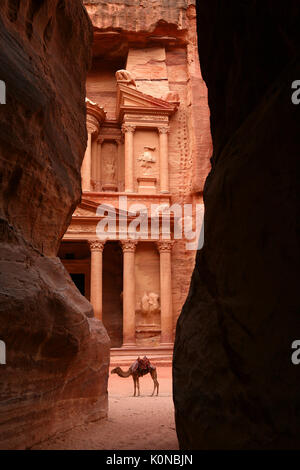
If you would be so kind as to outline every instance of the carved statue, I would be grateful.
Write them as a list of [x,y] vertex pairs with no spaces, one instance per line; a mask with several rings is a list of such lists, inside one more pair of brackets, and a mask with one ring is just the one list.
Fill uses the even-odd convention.
[[107,182],[111,183],[115,183],[116,171],[115,161],[112,159],[105,162],[105,175]]
[[105,184],[115,184],[116,182],[117,167],[116,156],[117,151],[116,146],[114,143],[108,142],[103,144],[102,150],[103,154],[103,160],[102,167],[103,173],[102,177]]
[[155,312],[159,311],[159,295],[153,292],[150,292],[148,296],[148,300],[149,310],[151,312]]
[[136,87],[136,84],[134,79],[130,72],[126,70],[122,69],[118,70],[115,75],[117,82],[122,82],[127,83],[125,84],[129,86],[131,85],[135,87]]
[[148,294],[145,292],[142,297],[140,304],[139,306],[138,304],[138,310],[142,312],[140,313],[146,314],[159,312],[160,308],[159,303],[159,295],[153,292],[151,292]]
[[141,300],[141,311],[144,313],[148,313],[148,296],[145,292]]
[[141,167],[145,168],[146,170],[150,168],[152,164],[156,162],[156,159],[154,155],[153,156],[153,151],[154,151],[156,147],[152,147],[146,146],[144,148],[145,150],[138,158],[137,160],[141,162]]

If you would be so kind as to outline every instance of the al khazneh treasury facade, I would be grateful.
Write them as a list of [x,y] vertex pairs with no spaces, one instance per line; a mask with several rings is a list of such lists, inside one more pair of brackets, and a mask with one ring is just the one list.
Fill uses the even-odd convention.
[[[161,227],[168,207],[176,203],[182,208],[188,203],[192,209],[192,228],[196,229],[196,212],[203,216],[202,194],[204,182],[210,167],[211,146],[206,87],[201,76],[197,47],[195,8],[193,1],[133,1],[123,2],[84,1],[94,27],[93,63],[87,81],[87,120],[88,144],[82,167],[82,200],[72,216],[72,221],[62,241],[59,256],[79,289],[93,304],[95,316],[103,321],[111,340],[112,353],[120,354],[131,351],[133,355],[158,351],[171,355],[176,322],[187,295],[195,258],[195,250],[188,249],[187,240],[174,237],[175,225],[183,220],[171,211],[169,240]],[[142,204],[153,217],[142,224],[137,238],[128,234],[130,225],[141,214],[137,207]],[[101,222],[109,221],[106,226],[107,240],[98,236],[97,228]],[[150,236],[153,219],[159,228],[155,236]]]

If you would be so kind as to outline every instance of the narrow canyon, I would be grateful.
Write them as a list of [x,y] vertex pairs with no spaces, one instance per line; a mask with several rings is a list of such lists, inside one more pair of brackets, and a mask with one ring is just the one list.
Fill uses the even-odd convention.
[[[298,278],[299,244],[296,236],[298,203],[299,107],[292,100],[292,83],[300,77],[299,52],[299,2],[291,0],[283,4],[268,1],[170,0],[2,0],[0,8],[0,449],[200,449],[300,449],[299,368],[291,360],[293,340],[299,339]],[[133,397],[131,363],[146,355],[155,364],[161,386],[159,396],[151,397],[152,379],[141,379],[142,397]],[[123,378],[109,372],[117,366],[129,371]]]

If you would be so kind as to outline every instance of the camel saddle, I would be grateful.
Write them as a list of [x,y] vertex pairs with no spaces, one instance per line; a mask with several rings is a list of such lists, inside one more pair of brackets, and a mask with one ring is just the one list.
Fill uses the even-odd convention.
[[145,356],[144,357],[142,360],[139,356],[137,359],[130,367],[133,373],[137,371],[139,376],[142,376],[148,373],[152,369],[156,369],[156,367],[151,364],[149,359]]

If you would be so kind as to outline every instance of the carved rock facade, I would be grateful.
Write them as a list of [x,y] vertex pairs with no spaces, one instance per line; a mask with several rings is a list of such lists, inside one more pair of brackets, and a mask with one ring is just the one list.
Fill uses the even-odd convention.
[[[189,205],[193,221],[199,205],[203,208],[202,195],[204,180],[208,172],[211,147],[206,87],[201,76],[197,50],[195,11],[195,2],[186,0],[179,2],[143,2],[134,0],[124,3],[100,0],[84,2],[94,26],[93,63],[87,78],[87,106],[88,146],[82,170],[83,197],[72,218],[72,222],[64,237],[59,253],[65,266],[82,292],[93,302],[95,311],[103,321],[112,340],[112,354],[125,354],[122,348],[135,357],[140,354],[140,348],[151,348],[151,355],[163,350],[171,362],[176,321],[188,291],[188,286],[194,263],[196,241],[193,249],[188,249],[185,236],[175,238],[176,226],[184,212],[170,216],[170,241],[164,240],[162,222],[167,216],[167,210],[155,210],[155,218],[159,226],[157,236],[150,235],[151,215],[154,206],[162,208],[176,204],[182,212],[185,204]],[[110,222],[105,229],[106,241],[102,256],[89,252],[88,243],[97,236],[109,213]],[[144,206],[140,217],[140,231],[135,241],[129,229],[134,227],[134,212],[139,204]],[[97,132],[93,132],[89,125],[91,112],[95,116],[98,102]],[[196,136],[195,129],[201,123],[201,140]],[[146,307],[148,295],[155,308]],[[119,201],[126,198],[126,205]]]

